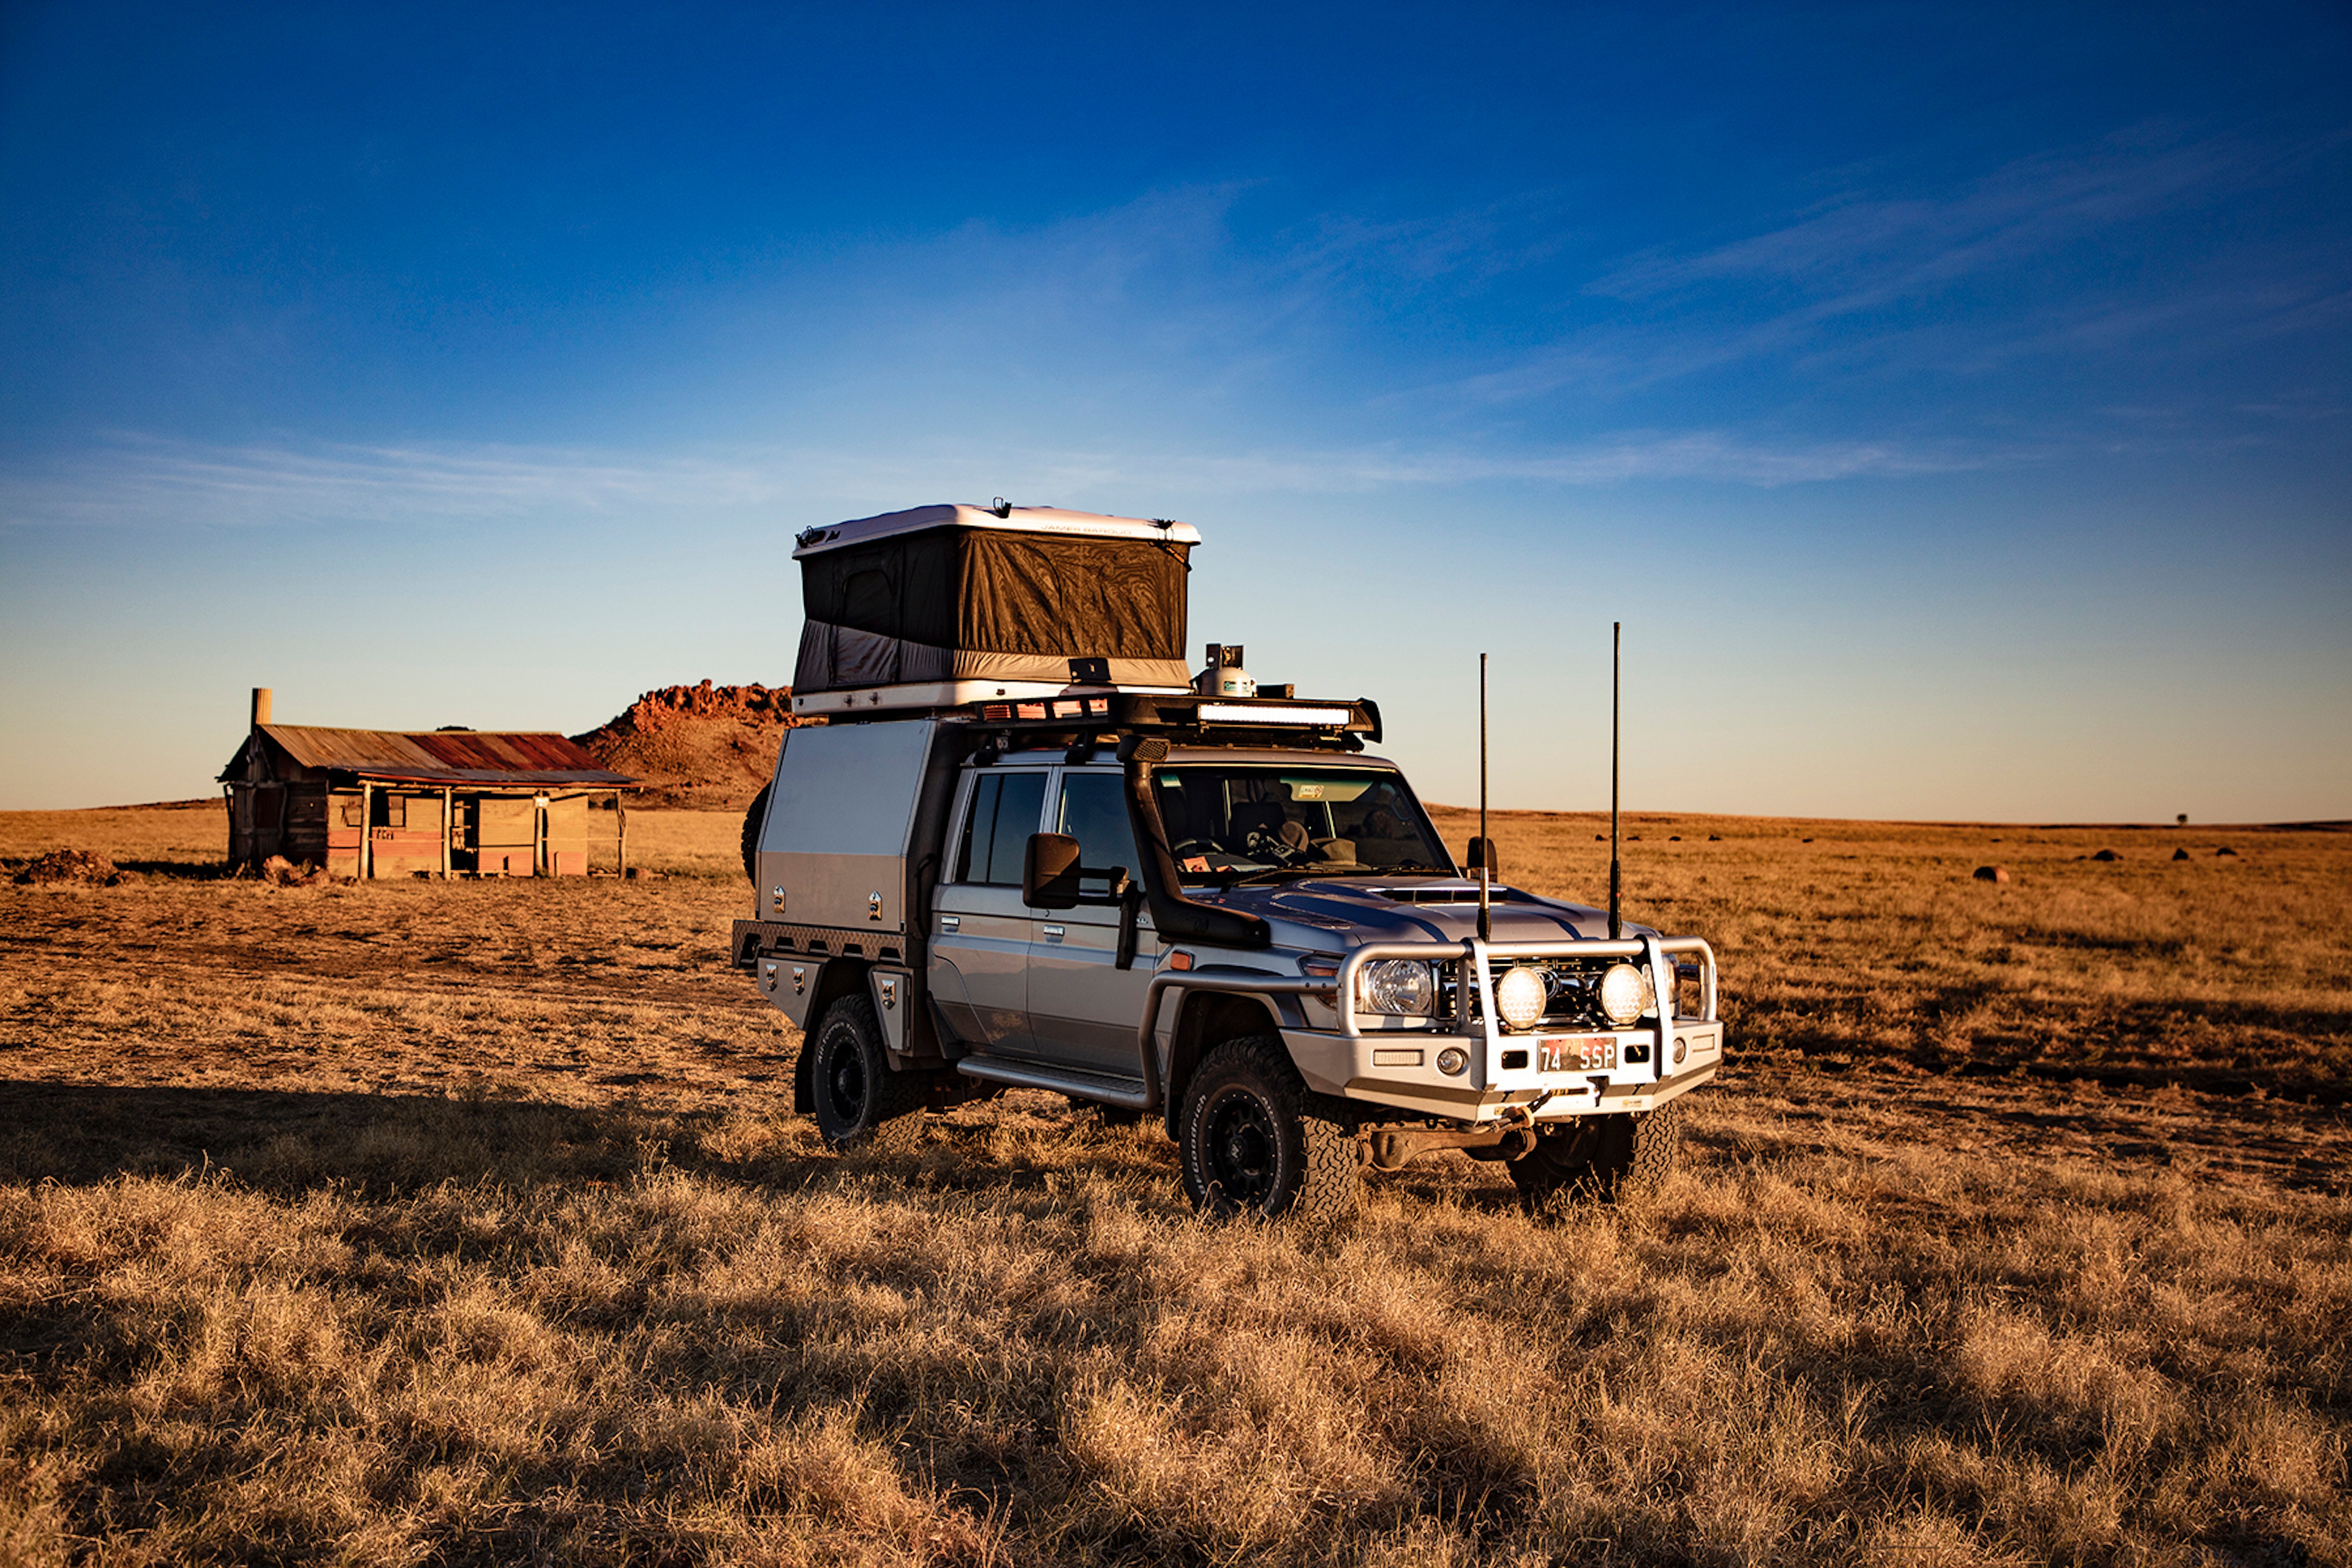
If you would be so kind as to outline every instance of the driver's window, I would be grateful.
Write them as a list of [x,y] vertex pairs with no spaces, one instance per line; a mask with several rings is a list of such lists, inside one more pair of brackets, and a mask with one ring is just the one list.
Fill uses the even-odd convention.
[[[1131,878],[1140,878],[1140,860],[1131,829],[1122,776],[1109,773],[1068,771],[1063,774],[1055,831],[1078,840],[1081,865],[1087,873],[1106,873],[1122,867]],[[1107,895],[1110,889],[1107,876],[1088,874],[1081,880],[1080,892],[1085,896]]]

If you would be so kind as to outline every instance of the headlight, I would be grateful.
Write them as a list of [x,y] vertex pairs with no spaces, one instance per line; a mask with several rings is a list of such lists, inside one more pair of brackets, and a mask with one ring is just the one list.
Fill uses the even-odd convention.
[[1431,964],[1411,960],[1384,960],[1366,964],[1359,974],[1359,1004],[1376,1013],[1401,1016],[1425,1016],[1433,1012],[1437,988]]
[[1641,970],[1632,964],[1621,962],[1614,965],[1604,974],[1600,986],[1600,999],[1602,1009],[1612,1022],[1621,1028],[1633,1024],[1651,1008],[1653,998],[1650,983]]
[[1539,1021],[1546,1010],[1547,988],[1542,973],[1533,967],[1521,966],[1511,968],[1495,982],[1493,994],[1497,1015],[1507,1028],[1524,1030]]

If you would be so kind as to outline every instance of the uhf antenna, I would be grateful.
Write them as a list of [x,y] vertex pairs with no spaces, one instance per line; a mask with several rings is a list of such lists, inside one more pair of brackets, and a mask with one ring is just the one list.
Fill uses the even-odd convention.
[[1612,623],[1612,810],[1609,923],[1609,940],[1622,940],[1622,847],[1620,805],[1620,674],[1622,663],[1622,622]]
[[1491,941],[1490,889],[1493,859],[1487,818],[1488,791],[1487,774],[1487,676],[1488,654],[1481,653],[1479,671],[1480,793],[1478,862],[1479,894],[1476,935],[1481,942]]

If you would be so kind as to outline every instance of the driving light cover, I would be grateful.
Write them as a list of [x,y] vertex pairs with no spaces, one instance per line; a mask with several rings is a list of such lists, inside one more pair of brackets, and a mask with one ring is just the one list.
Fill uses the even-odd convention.
[[1652,988],[1642,971],[1632,964],[1621,962],[1611,967],[1602,977],[1599,989],[1601,1005],[1604,1013],[1612,1023],[1622,1028],[1635,1023],[1648,1009],[1652,1001]]
[[1233,703],[1202,703],[1197,711],[1201,723],[1264,723],[1294,726],[1344,726],[1350,720],[1350,710],[1345,707],[1277,707],[1261,705]]
[[1366,964],[1360,973],[1358,988],[1360,1005],[1373,1012],[1394,1016],[1426,1016],[1433,1011],[1437,990],[1431,964],[1412,960],[1382,960]]
[[1448,1047],[1438,1053],[1435,1063],[1441,1072],[1449,1076],[1458,1076],[1465,1070],[1469,1062],[1469,1057],[1466,1051],[1457,1047]]
[[1541,971],[1532,967],[1521,966],[1511,968],[1495,982],[1493,993],[1497,1016],[1506,1028],[1522,1031],[1539,1022],[1546,1009],[1547,989]]

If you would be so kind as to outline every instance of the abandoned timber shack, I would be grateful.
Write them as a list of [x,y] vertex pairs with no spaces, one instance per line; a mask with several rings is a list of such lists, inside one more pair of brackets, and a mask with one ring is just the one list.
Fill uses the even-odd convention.
[[595,758],[561,734],[474,731],[395,732],[274,724],[268,688],[254,688],[250,734],[218,778],[226,789],[230,863],[257,867],[271,856],[323,866],[331,875],[361,878],[587,874],[590,800],[609,797],[614,808],[615,861],[625,873],[626,820],[620,795],[638,780],[599,766]]

